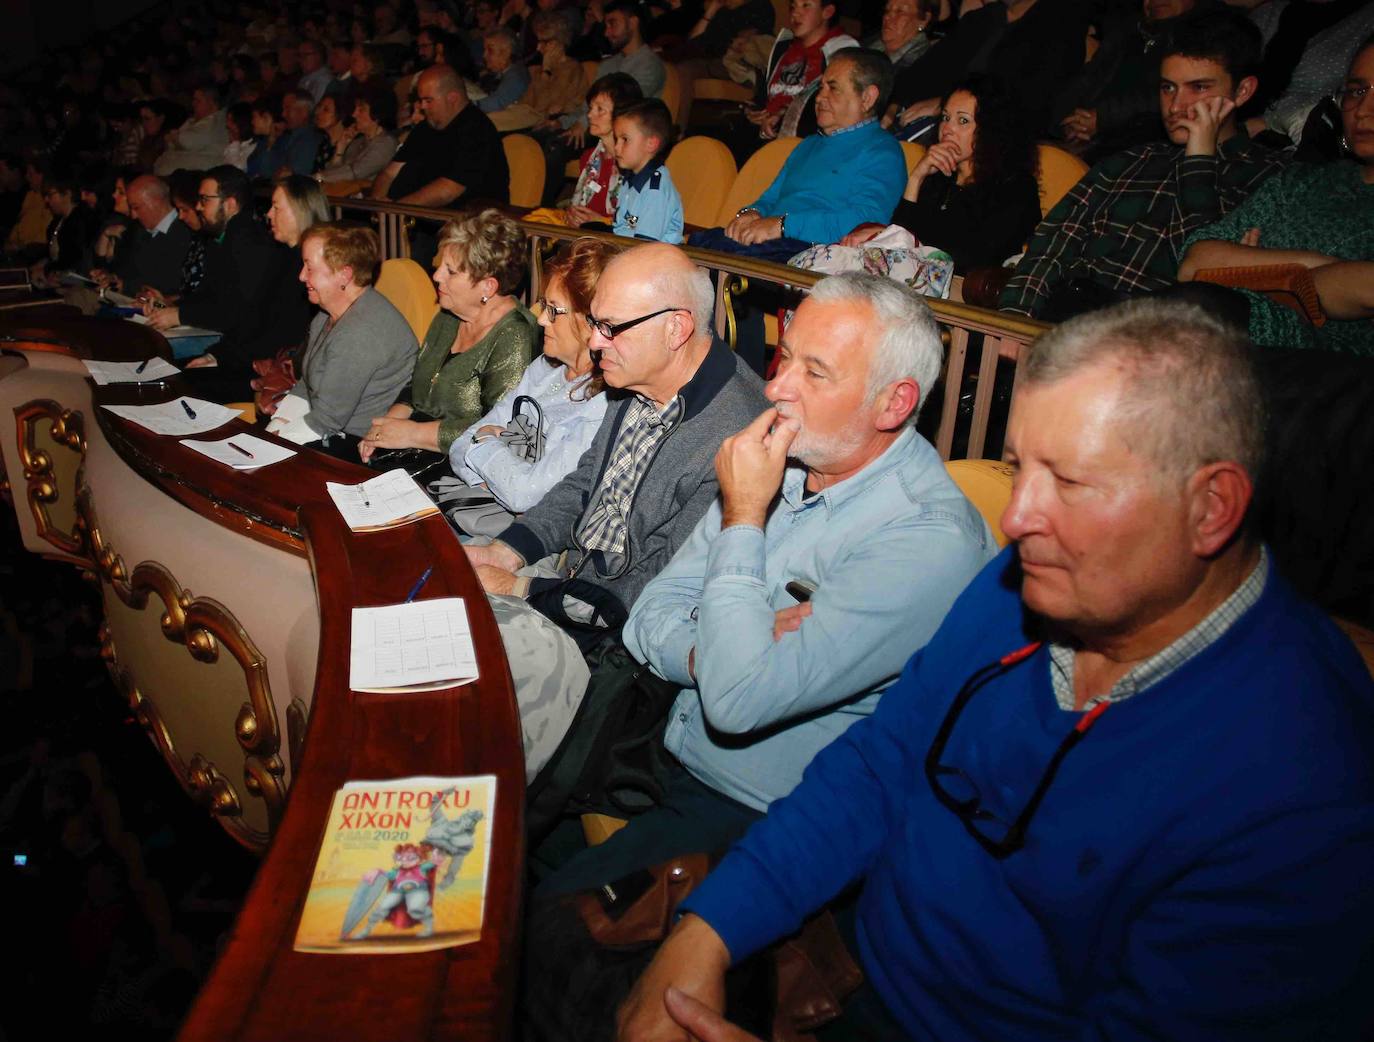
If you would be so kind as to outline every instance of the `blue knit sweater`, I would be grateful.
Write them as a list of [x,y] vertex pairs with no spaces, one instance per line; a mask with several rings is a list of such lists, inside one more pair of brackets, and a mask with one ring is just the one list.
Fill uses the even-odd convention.
[[[1156,685],[1110,708],[1066,759],[1028,830],[1026,847],[999,862],[983,850],[932,793],[922,771],[926,751],[958,689],[977,669],[1035,638],[1023,626],[1014,551],[1007,550],[980,573],[869,720],[856,725],[817,757],[800,786],[751,831],[685,905],[712,924],[737,959],[797,927],[802,917],[863,876],[857,930],[862,968],[896,1019],[917,1039],[1362,1039],[1374,996],[1374,686],[1347,640],[1273,572],[1259,601],[1216,642]],[[942,762],[964,768],[998,816],[1010,821],[1021,810],[1063,736],[1081,716],[1057,708],[1044,648],[979,690],[957,722]]]
[[835,243],[861,222],[888,224],[907,180],[904,156],[899,143],[875,121],[829,135],[817,133],[804,138],[794,149],[776,178],[752,206],[767,217],[786,213],[785,236],[815,243]]

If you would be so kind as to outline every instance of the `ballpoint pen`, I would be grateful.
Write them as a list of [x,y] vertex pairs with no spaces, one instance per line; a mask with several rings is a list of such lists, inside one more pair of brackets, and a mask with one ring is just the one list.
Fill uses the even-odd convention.
[[413,602],[431,576],[433,570],[432,566],[426,569],[413,586],[405,599],[405,603]]
[[229,440],[227,443],[230,448],[251,459],[255,458],[252,453]]
[[179,401],[189,418],[196,419],[196,413],[189,405],[185,399],[180,399]]
[[134,371],[136,374],[140,374],[144,371],[151,360],[149,357],[139,364]]

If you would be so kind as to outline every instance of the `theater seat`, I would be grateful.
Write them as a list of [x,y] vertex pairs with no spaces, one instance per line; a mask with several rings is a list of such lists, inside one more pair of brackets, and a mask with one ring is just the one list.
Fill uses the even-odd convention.
[[502,139],[510,172],[510,201],[513,206],[531,208],[538,206],[543,192],[546,170],[541,146],[531,137],[524,134],[509,134]]
[[425,269],[413,260],[399,258],[383,261],[375,287],[405,318],[418,340],[422,342],[438,309],[435,286]]
[[676,65],[670,62],[664,62],[665,82],[659,96],[664,103],[670,115],[671,120],[681,128],[685,126],[685,120],[679,112],[681,97],[680,73]]
[[1012,487],[1013,470],[1009,465],[1000,461],[984,459],[966,460],[952,460],[946,463],[947,470],[955,483],[986,520],[996,539],[999,547],[1005,547],[1009,541],[1000,528],[1000,518],[1009,501]]
[[1042,218],[1046,215],[1088,171],[1088,165],[1075,155],[1053,145],[1038,144],[1039,170],[1038,177]]
[[737,173],[733,158],[728,148],[718,140],[702,136],[693,136],[680,141],[671,151],[666,161],[666,165],[682,199],[685,220],[688,224],[703,227],[712,227]]
[[926,146],[916,142],[901,142],[908,175],[909,176],[927,152]]
[[716,224],[722,226],[727,225],[739,209],[758,199],[774,180],[792,152],[802,140],[797,137],[785,137],[766,143],[748,159],[737,175],[717,215]]

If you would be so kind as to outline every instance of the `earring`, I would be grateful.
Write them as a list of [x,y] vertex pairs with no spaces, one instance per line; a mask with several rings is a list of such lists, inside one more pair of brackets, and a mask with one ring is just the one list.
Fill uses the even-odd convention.
[[480,300],[481,305],[486,305],[490,299],[488,295],[483,295]]

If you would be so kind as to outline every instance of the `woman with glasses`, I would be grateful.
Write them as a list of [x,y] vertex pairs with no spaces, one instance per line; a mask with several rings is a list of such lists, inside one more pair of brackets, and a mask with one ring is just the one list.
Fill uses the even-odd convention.
[[1374,36],[1362,42],[1335,97],[1340,110],[1345,158],[1325,164],[1295,163],[1265,182],[1253,195],[1223,219],[1194,233],[1186,242],[1179,273],[1180,281],[1193,281],[1201,270],[1230,268],[1267,268],[1295,264],[1307,269],[1307,276],[1295,279],[1294,288],[1302,292],[1309,282],[1325,320],[1319,327],[1298,311],[1257,292],[1241,289],[1249,303],[1249,333],[1257,344],[1280,347],[1316,347],[1374,356],[1374,200]]
[[567,19],[552,11],[540,11],[535,14],[532,23],[540,64],[537,68],[532,67],[529,84],[520,100],[504,109],[490,113],[493,123],[502,132],[519,130],[538,125],[550,129],[557,125],[557,117],[576,111],[582,100],[585,86],[585,77],[580,63],[569,57],[566,49],[571,43],[573,34]]
[[531,360],[538,331],[536,318],[512,296],[525,276],[528,252],[527,239],[514,220],[493,209],[448,222],[440,231],[435,276],[440,309],[428,329],[409,384],[384,415],[374,418],[358,452],[366,463],[377,449],[418,449],[447,455],[456,438],[496,404],[519,382]]
[[573,470],[599,428],[606,409],[605,384],[590,351],[591,330],[587,319],[594,290],[604,268],[617,251],[609,243],[580,238],[545,265],[539,324],[543,330],[543,355],[532,362],[518,384],[451,444],[450,459],[454,472],[466,485],[485,487],[509,514],[523,513],[539,501],[552,486]]

